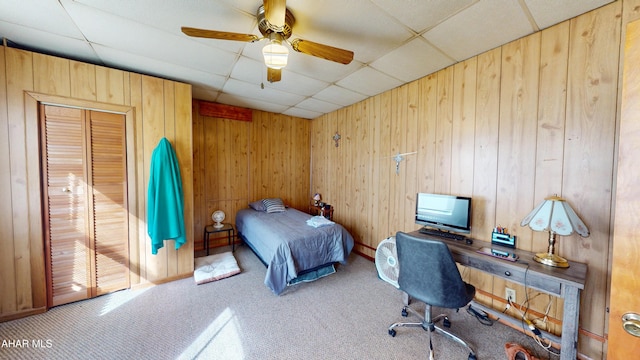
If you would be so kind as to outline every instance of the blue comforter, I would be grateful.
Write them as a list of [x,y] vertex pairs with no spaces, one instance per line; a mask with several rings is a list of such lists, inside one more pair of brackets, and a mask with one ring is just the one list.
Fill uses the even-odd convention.
[[341,225],[337,224],[317,228],[307,225],[306,220],[312,216],[295,209],[287,208],[285,212],[269,213],[246,208],[239,211],[236,216],[236,227],[238,231],[267,266],[267,271],[264,282],[275,294],[279,295],[291,280],[297,277],[300,272],[336,262],[345,263],[354,245],[353,237]]

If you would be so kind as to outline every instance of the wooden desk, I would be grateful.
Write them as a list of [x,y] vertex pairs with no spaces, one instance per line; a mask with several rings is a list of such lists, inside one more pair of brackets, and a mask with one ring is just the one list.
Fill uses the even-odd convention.
[[[569,261],[570,268],[555,268],[540,264],[533,260],[534,253],[517,249],[505,249],[510,252],[515,252],[519,257],[518,261],[513,262],[478,253],[477,250],[483,247],[492,247],[491,243],[473,239],[473,244],[469,245],[462,241],[451,240],[444,238],[422,234],[417,231],[410,233],[418,237],[440,240],[447,244],[455,261],[462,265],[483,271],[490,274],[551,295],[563,298],[564,303],[562,323],[561,350],[561,360],[575,360],[577,356],[578,329],[580,300],[580,293],[584,288],[587,272],[587,264]],[[497,313],[502,319],[506,315],[477,303],[473,303],[489,313]],[[516,325],[521,323],[517,320]]]

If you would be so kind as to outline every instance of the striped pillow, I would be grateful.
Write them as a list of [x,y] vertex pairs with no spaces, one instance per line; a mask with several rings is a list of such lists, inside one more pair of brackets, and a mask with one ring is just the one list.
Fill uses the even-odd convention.
[[281,212],[285,212],[285,207],[282,200],[279,198],[269,198],[261,200],[263,203],[267,213]]

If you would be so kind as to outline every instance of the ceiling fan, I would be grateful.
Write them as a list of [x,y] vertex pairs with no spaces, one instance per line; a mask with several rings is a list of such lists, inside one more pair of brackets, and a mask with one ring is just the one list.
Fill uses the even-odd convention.
[[354,52],[297,38],[292,41],[288,41],[292,34],[292,30],[295,20],[294,16],[286,7],[286,0],[264,0],[257,12],[258,28],[263,37],[252,34],[246,34],[186,27],[181,27],[182,32],[189,36],[225,40],[252,42],[267,40],[267,44],[263,49],[263,54],[267,70],[267,81],[272,82],[281,81],[281,69],[286,66],[289,51],[282,43],[288,43],[292,49],[298,52],[343,64],[348,64],[353,60]]

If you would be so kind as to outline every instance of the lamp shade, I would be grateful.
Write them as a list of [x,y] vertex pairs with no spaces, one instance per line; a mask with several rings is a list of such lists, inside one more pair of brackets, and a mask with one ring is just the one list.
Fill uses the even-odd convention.
[[262,49],[264,60],[267,67],[274,69],[280,69],[284,68],[287,64],[289,51],[282,43],[279,39],[274,38],[270,40],[268,44]]
[[535,231],[550,231],[563,236],[572,235],[574,232],[583,237],[589,237],[589,232],[586,226],[570,206],[564,199],[554,195],[547,198],[542,202],[530,213],[521,221],[521,226],[528,226]]
[[322,200],[321,199],[321,197],[319,193],[317,193],[313,196],[313,200],[318,201]]

